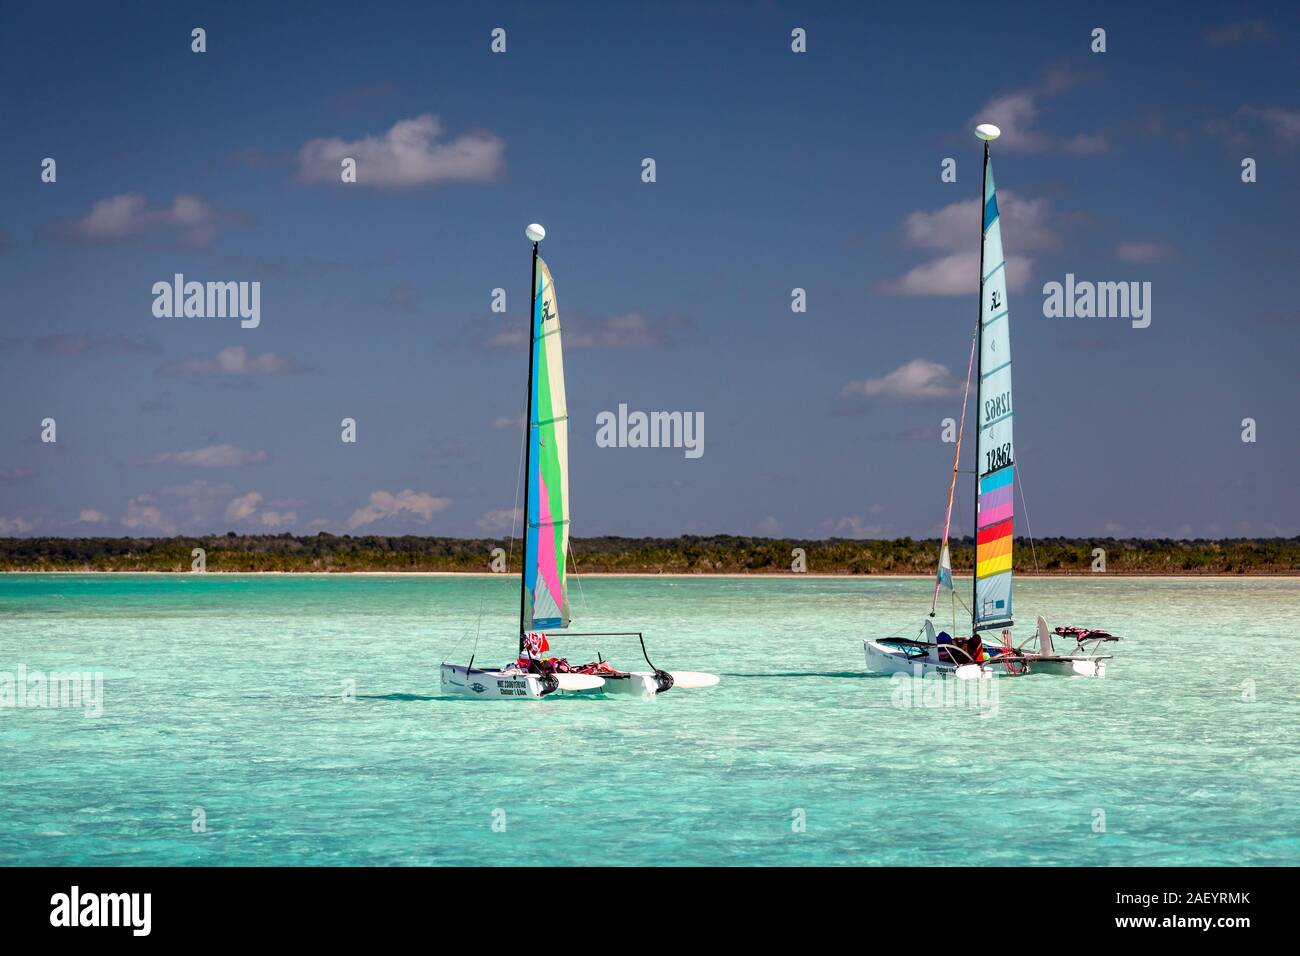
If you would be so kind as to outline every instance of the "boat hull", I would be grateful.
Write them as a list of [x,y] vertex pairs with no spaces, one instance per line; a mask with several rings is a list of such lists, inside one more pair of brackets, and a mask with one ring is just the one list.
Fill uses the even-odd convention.
[[[1012,673],[997,658],[979,665],[971,663],[959,665],[934,661],[876,641],[863,640],[867,669],[880,673],[903,673],[915,676],[949,676],[961,679],[975,679],[998,676]],[[1106,677],[1106,658],[1088,655],[1051,656],[1024,654],[1028,674],[1051,676],[1102,678]]]
[[879,673],[902,673],[914,676],[941,676],[959,679],[989,679],[998,674],[991,663],[977,664],[973,663],[959,664],[929,660],[925,657],[909,655],[904,651],[869,639],[863,641],[867,669]]
[[1088,656],[1078,656],[1047,658],[1028,655],[1029,673],[1034,674],[1043,674],[1051,676],[1072,676],[1102,678],[1106,677],[1106,660]]
[[444,694],[475,699],[520,700],[536,700],[553,693],[558,689],[558,680],[541,675],[510,671],[504,672],[498,669],[469,669],[463,666],[443,663],[441,667],[441,687]]
[[652,699],[660,693],[667,691],[673,686],[671,679],[665,681],[652,672],[634,672],[623,675],[604,675],[605,683],[602,692],[609,695],[628,696],[643,699]]

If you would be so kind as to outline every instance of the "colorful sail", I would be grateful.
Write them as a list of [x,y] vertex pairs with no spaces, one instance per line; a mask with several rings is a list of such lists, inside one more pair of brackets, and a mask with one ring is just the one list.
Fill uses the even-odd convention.
[[934,592],[932,599],[932,614],[935,610],[940,589],[946,587],[949,591],[953,591],[953,585],[949,545],[950,525],[964,432],[964,426],[969,398],[969,393],[977,338],[973,336],[968,362],[968,367],[959,429],[954,454],[954,461],[950,484],[939,564]]
[[532,391],[529,410],[529,487],[526,537],[525,596],[525,630],[567,628],[571,616],[567,595],[566,562],[569,530],[568,429],[558,309],[551,276],[545,262],[538,257],[532,319]]
[[980,328],[980,370],[978,386],[977,498],[974,628],[980,630],[1002,626],[1012,620],[1012,568],[1014,461],[1011,364],[1006,272],[993,174],[986,155],[984,193]]

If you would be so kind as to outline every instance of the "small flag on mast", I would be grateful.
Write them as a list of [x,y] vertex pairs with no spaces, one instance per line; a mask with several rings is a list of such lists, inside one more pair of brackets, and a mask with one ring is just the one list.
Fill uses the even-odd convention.
[[937,585],[945,587],[949,590],[953,590],[953,583],[949,550],[946,541],[942,548],[937,576]]

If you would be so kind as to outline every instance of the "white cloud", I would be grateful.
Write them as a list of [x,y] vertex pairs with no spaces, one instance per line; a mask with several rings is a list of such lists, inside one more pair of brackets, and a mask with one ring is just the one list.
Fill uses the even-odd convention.
[[[629,350],[657,348],[669,344],[668,323],[652,321],[639,312],[634,311],[598,320],[585,320],[579,317],[563,319],[562,330],[564,345],[568,349]],[[487,349],[517,351],[527,346],[527,330],[513,326],[501,330],[486,339],[483,344]]]
[[494,430],[518,430],[523,428],[523,416],[498,416],[490,421],[490,428]]
[[990,98],[968,122],[967,131],[980,123],[992,123],[1000,128],[999,148],[1007,151],[1037,152],[1052,151],[1083,155],[1105,152],[1110,146],[1104,134],[1086,133],[1058,136],[1042,132],[1037,126],[1041,111],[1041,102],[1073,88],[1078,82],[1078,75],[1062,67],[1048,72],[1041,85],[1010,90]]
[[169,510],[182,512],[184,517],[178,521],[179,526],[186,528],[196,528],[209,527],[220,515],[224,509],[224,505],[235,493],[235,487],[228,482],[211,483],[202,479],[194,479],[183,483],[167,485],[161,489],[161,494],[170,500]]
[[920,401],[960,394],[961,384],[947,367],[925,359],[917,358],[879,378],[849,382],[841,389],[841,397],[847,399],[885,398],[903,401]]
[[277,529],[292,526],[297,522],[297,514],[293,511],[278,511],[268,510],[260,513],[258,519],[264,527]]
[[129,501],[120,522],[125,527],[134,531],[153,532],[169,535],[175,533],[175,526],[162,512],[155,503],[156,499],[151,495],[146,494],[137,496]]
[[782,528],[781,524],[774,516],[767,516],[759,522],[758,527],[760,534],[771,537],[780,535]]
[[426,523],[431,519],[433,514],[449,507],[451,503],[451,498],[433,496],[426,493],[417,493],[410,489],[406,489],[395,495],[382,489],[369,495],[369,504],[355,511],[349,520],[349,526],[355,529],[383,519],[394,517],[402,513],[414,515]]
[[93,509],[81,509],[78,518],[75,523],[95,524],[105,523],[109,520],[105,514]]
[[230,522],[241,523],[246,522],[260,525],[267,529],[280,529],[291,526],[297,522],[297,515],[296,511],[258,510],[264,499],[260,493],[251,492],[231,499],[225,510],[225,519]]
[[1300,142],[1300,110],[1288,110],[1277,107],[1263,107],[1243,106],[1239,111],[1240,115],[1256,120],[1269,127],[1278,141],[1288,146]]
[[576,330],[565,329],[563,334],[566,347],[577,348],[623,349],[653,348],[665,344],[665,337],[662,325],[654,325],[640,312],[630,312],[625,314],[613,316],[599,323],[578,323]]
[[522,508],[507,508],[489,511],[476,520],[476,524],[483,532],[494,534],[510,532],[522,523]]
[[[950,253],[917,266],[901,277],[879,281],[874,290],[881,294],[910,296],[975,294],[978,289],[979,253],[977,248],[980,199],[973,198],[952,203],[939,209],[913,211],[902,222],[902,241],[905,246],[943,251]],[[1055,248],[1061,243],[1050,202],[1044,199],[1024,199],[1012,190],[998,190],[998,207],[1006,244],[1013,252],[1007,255],[1007,283],[1010,291],[1023,291],[1031,274],[1033,259],[1028,256],[1014,254],[1014,250]]]
[[57,334],[39,337],[34,343],[37,350],[43,354],[65,356],[99,354],[131,355],[140,354],[158,354],[162,347],[152,340],[142,337],[130,337],[118,334],[102,335],[79,335]]
[[[978,237],[980,198],[972,197],[932,211],[919,210],[909,214],[902,222],[903,244],[913,247],[950,251],[968,250]],[[1053,213],[1050,202],[1045,199],[1025,199],[1013,190],[997,190],[998,213],[1002,224],[1005,242],[1018,248],[1053,248],[1060,245],[1060,237],[1053,224]]]
[[1171,245],[1156,241],[1120,241],[1115,248],[1115,255],[1122,261],[1137,264],[1145,264],[1169,261],[1179,258],[1179,251]]
[[441,119],[431,114],[424,114],[415,118],[398,121],[383,137],[369,136],[352,141],[335,138],[316,138],[304,144],[299,151],[299,178],[306,182],[340,183],[341,161],[350,157],[357,162],[357,185],[387,188],[405,188],[434,185],[446,182],[488,182],[497,178],[504,169],[504,140],[489,132],[469,132],[450,142],[438,142],[445,131]]
[[1251,19],[1228,23],[1206,31],[1203,35],[1206,45],[1216,47],[1237,46],[1252,43],[1270,43],[1277,37],[1269,24],[1265,19]]
[[860,515],[851,515],[826,523],[832,536],[860,539],[881,539],[889,537],[888,526],[876,524],[868,524]]
[[244,495],[234,498],[228,505],[225,511],[225,516],[228,521],[244,521],[252,517],[256,512],[258,506],[263,499],[259,493],[251,492]]
[[[877,283],[876,292],[883,294],[907,296],[950,295],[974,295],[978,292],[979,256],[977,252],[948,255],[913,268],[902,277]],[[1032,260],[1022,256],[1007,256],[1006,272],[1008,289],[1018,292],[1024,289],[1032,269]]]
[[172,231],[187,243],[204,244],[214,239],[218,223],[231,217],[220,212],[198,196],[182,194],[175,196],[170,207],[150,208],[146,197],[135,193],[127,193],[96,202],[88,214],[67,226],[67,233],[75,238],[91,242],[114,241],[137,237],[150,233]]
[[0,533],[7,535],[18,534],[25,534],[34,529],[35,523],[28,521],[22,517],[8,518],[0,515]]
[[494,350],[508,351],[525,350],[528,342],[528,336],[526,331],[514,328],[508,328],[497,332],[487,338],[483,343],[484,347]]
[[168,367],[172,370],[187,374],[236,377],[261,377],[297,371],[297,367],[289,358],[272,353],[250,354],[244,346],[229,346],[220,350],[214,358],[185,360]]
[[269,455],[265,450],[247,451],[231,445],[222,444],[198,449],[163,453],[154,457],[150,463],[157,465],[169,465],[200,468],[240,467],[253,464],[261,464],[269,461]]

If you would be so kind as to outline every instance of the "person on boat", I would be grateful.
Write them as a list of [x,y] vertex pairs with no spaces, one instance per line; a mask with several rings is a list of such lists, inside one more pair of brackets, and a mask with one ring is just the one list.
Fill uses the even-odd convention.
[[970,660],[976,663],[982,663],[987,659],[985,655],[981,638],[977,634],[970,637],[966,642],[965,647],[970,657]]
[[542,669],[538,665],[543,664],[541,654],[551,649],[544,633],[531,633],[526,634],[521,651],[515,663],[516,667],[523,671],[528,672]]
[[936,643],[938,646],[938,658],[941,662],[952,663],[952,656],[951,651],[943,645],[949,645],[953,643],[952,638],[946,631],[940,631],[936,638]]

